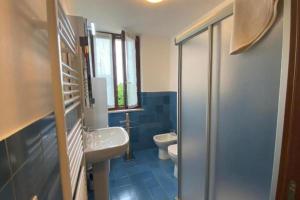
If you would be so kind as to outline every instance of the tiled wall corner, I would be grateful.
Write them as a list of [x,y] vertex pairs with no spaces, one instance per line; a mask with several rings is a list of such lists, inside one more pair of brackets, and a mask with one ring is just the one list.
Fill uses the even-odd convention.
[[[177,126],[177,92],[143,92],[141,95],[142,103],[142,107],[145,111],[133,112],[130,113],[130,119],[133,123],[130,125],[134,128],[131,129],[131,138],[132,146],[133,150],[139,150],[156,147],[153,141],[153,136],[157,134],[168,132],[172,130],[176,130]],[[110,113],[109,116],[109,126],[122,126],[125,125],[119,122],[125,120],[125,113]]]

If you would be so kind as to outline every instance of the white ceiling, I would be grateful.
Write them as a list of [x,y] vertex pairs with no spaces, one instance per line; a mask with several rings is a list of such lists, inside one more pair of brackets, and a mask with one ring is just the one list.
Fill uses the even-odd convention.
[[172,37],[197,20],[207,12],[224,0],[165,0],[161,3],[157,4],[151,4],[143,0],[74,0],[74,14],[86,17],[90,22],[94,22],[97,30],[113,32],[117,33],[121,30],[125,30],[139,34],[155,35]]

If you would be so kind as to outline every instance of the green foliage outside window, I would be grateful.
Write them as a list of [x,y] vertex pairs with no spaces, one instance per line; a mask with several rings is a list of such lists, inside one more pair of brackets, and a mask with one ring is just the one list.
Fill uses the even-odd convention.
[[119,84],[118,85],[118,105],[120,106],[124,106],[124,87],[122,83],[121,83]]

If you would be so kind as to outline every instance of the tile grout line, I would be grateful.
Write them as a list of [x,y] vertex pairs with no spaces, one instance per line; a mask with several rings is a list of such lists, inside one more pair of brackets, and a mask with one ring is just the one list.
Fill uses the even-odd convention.
[[[159,185],[160,188],[164,191],[167,196],[168,196],[168,192],[162,187],[162,185],[158,179],[155,174],[154,175],[151,169],[151,172],[153,176]],[[167,172],[163,169],[161,170],[164,171],[165,174]],[[151,193],[150,191],[151,198],[152,196],[154,198],[152,194]],[[147,189],[148,191],[148,188]]]
[[[168,197],[168,193],[162,186],[162,185],[156,176],[156,175],[153,174],[153,175],[155,179],[158,183],[160,186],[160,187],[166,194]],[[151,173],[152,173],[152,172],[151,171]]]
[[12,183],[13,193],[15,199],[16,199],[15,190],[15,185],[13,183],[14,182],[13,179],[19,171],[21,171],[24,167],[29,161],[29,158],[25,160],[15,172],[13,172],[11,165],[11,161],[8,151],[7,141],[5,139],[5,145],[8,162],[9,169],[10,173],[10,177],[4,185],[0,188],[0,193],[11,181]]
[[12,182],[12,188],[13,198],[16,199],[16,192],[15,187],[13,183],[13,178],[15,174],[14,175],[12,171],[11,160],[9,154],[9,148],[8,150],[7,140],[4,141],[5,145],[6,155],[7,157],[8,165],[10,173],[10,177],[6,184],[5,184],[1,190],[1,192],[4,188],[5,187],[11,182]]
[[[168,197],[168,193],[162,186],[162,185],[155,175],[154,176],[159,184],[160,184],[160,186],[162,189],[167,195]],[[161,170],[165,172],[163,173],[167,173],[165,169],[163,169]],[[166,178],[169,179],[172,181],[173,180],[169,177]],[[176,193],[175,195],[177,196]],[[178,183],[178,180],[177,181]],[[178,193],[178,192],[177,191],[177,193]]]

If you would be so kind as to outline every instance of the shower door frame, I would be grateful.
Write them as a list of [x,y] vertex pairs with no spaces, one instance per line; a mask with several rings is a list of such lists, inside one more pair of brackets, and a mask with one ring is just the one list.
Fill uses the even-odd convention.
[[[208,99],[211,100],[212,86],[211,88],[212,76],[212,45],[213,47],[212,29],[213,25],[233,15],[234,7],[234,0],[226,0],[202,18],[195,24],[178,35],[175,39],[175,43],[178,47],[178,106],[177,104],[178,112],[178,123],[177,127],[178,133],[178,200],[182,200],[181,182],[182,172],[182,133],[181,135],[182,127],[182,120],[181,116],[182,112],[182,48],[183,44],[208,29],[209,33],[209,67],[208,89],[209,87],[208,95]],[[286,97],[288,72],[289,54],[290,36],[289,34],[291,29],[290,24],[291,0],[284,0],[283,4],[283,29],[282,54],[280,85],[278,108],[277,121],[276,136],[271,185],[270,200],[274,200],[276,195],[276,191],[279,172],[280,159],[283,130],[283,123]],[[207,107],[208,114],[206,119],[207,121],[207,153],[208,157],[207,164],[207,171],[205,200],[212,200],[212,196],[214,184],[211,177],[214,177],[214,168],[215,154],[211,150],[210,141],[211,143],[211,125],[213,124],[211,118],[211,101],[209,101]]]
[[[210,139],[209,134],[211,130],[211,125],[210,121],[211,117],[211,102],[212,80],[212,50],[213,40],[212,35],[213,31],[212,29],[212,25],[209,25],[204,28],[199,31],[200,32],[193,33],[193,35],[178,44],[179,48],[179,57],[178,64],[179,62],[178,73],[178,125],[177,129],[179,134],[178,135],[178,198],[181,200],[182,198],[181,186],[182,168],[182,162],[181,164],[182,158],[182,137],[181,133],[182,127],[182,119],[181,115],[182,111],[182,48],[183,44],[192,39],[207,31],[208,33],[208,47],[209,45],[208,54],[208,83],[207,85],[208,89],[207,99],[206,112],[206,140],[207,144],[206,154],[207,158],[206,169],[205,181],[206,185],[210,184],[210,178],[209,174],[211,173],[210,166],[210,157],[211,159],[210,152]],[[209,193],[209,187],[206,186],[204,195],[206,199],[208,199]],[[224,19],[224,17],[221,18]]]
[[216,156],[210,156],[214,154],[212,154],[210,145],[211,139],[210,135],[211,129],[211,108],[212,74],[212,51],[213,41],[212,34],[213,30],[212,29],[213,25],[233,15],[233,0],[227,0],[211,11],[211,13],[199,21],[199,22],[176,37],[175,44],[178,45],[178,128],[177,126],[178,134],[178,199],[182,200],[182,193],[181,189],[182,183],[181,184],[182,170],[182,133],[181,135],[182,127],[182,120],[181,116],[182,110],[182,46],[188,41],[192,39],[200,34],[205,31],[208,31],[209,37],[209,47],[208,51],[209,56],[208,77],[208,100],[206,108],[207,111],[206,118],[207,153],[206,178],[205,183],[206,181],[205,195],[205,200],[209,200],[211,195],[210,195],[213,190],[209,189],[214,187],[211,181],[210,177],[213,176],[214,170],[213,172],[214,158]]

